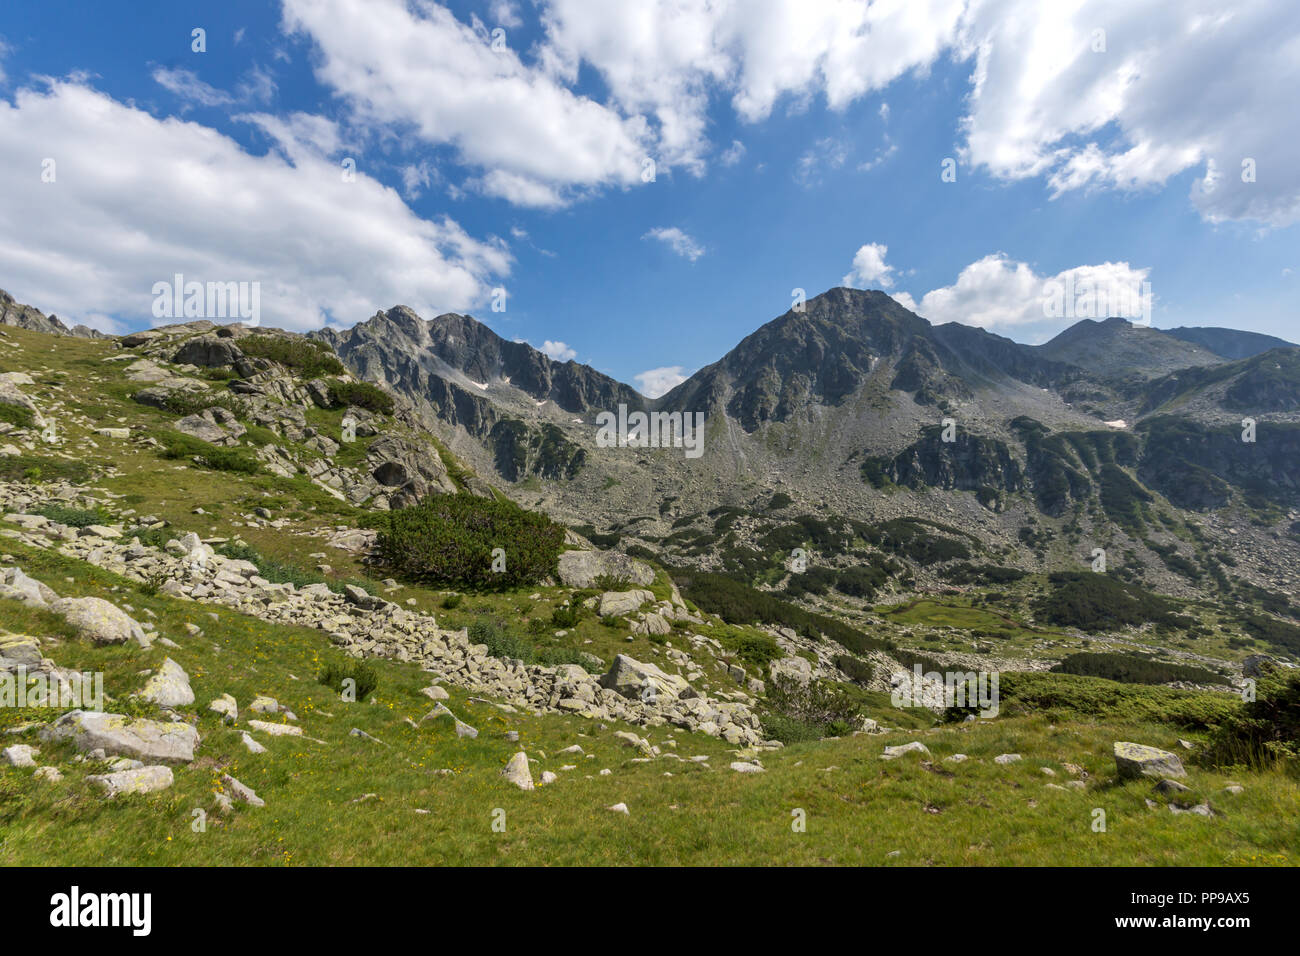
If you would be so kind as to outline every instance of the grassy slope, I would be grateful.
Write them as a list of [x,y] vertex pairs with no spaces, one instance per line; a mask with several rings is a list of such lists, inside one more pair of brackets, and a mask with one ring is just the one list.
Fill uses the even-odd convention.
[[[585,863],[790,864],[1293,864],[1300,839],[1300,786],[1279,774],[1245,772],[1232,777],[1247,788],[1240,796],[1221,792],[1229,777],[1190,768],[1189,784],[1223,815],[1211,820],[1146,808],[1148,782],[1115,785],[1109,742],[1120,738],[1176,747],[1176,730],[1158,725],[1050,724],[1036,716],[795,746],[767,757],[765,775],[734,774],[724,744],[712,738],[675,733],[678,754],[710,754],[709,769],[666,759],[638,765],[611,733],[577,717],[506,715],[452,687],[451,708],[481,730],[479,740],[459,740],[446,729],[407,727],[432,706],[418,691],[427,678],[411,665],[381,661],[376,703],[345,704],[313,679],[322,661],[335,653],[317,631],[269,625],[208,605],[136,594],[118,577],[54,554],[6,545],[24,568],[66,593],[101,594],[155,614],[159,633],[181,643],[182,650],[94,649],[66,639],[48,652],[63,666],[105,670],[108,694],[122,698],[143,681],[134,672],[170,653],[192,676],[202,742],[195,765],[179,769],[171,791],[104,801],[94,794],[68,752],[48,746],[41,759],[66,768],[65,782],[45,785],[26,770],[0,770],[0,855],[12,863],[269,864]],[[205,705],[221,692],[233,693],[244,707],[255,693],[270,693],[296,711],[307,734],[326,743],[271,738],[266,755],[252,756]],[[556,784],[524,794],[498,778],[499,767],[520,747],[561,776]],[[233,773],[268,802],[263,809],[242,808],[225,821],[212,812],[221,771]],[[58,629],[51,617],[5,601],[1,612],[12,628],[48,634]],[[878,759],[882,746],[922,738],[937,759],[928,769],[913,755],[890,763]],[[1067,780],[1063,762],[1077,763],[1091,774],[1086,791],[1053,791],[1044,784]],[[999,767],[991,758],[1006,751],[1025,755],[1021,764]],[[1108,833],[1092,832],[1093,808],[1106,810]],[[209,812],[207,832],[191,831],[195,807]],[[807,811],[807,833],[792,832],[791,811]],[[0,718],[9,727],[31,718],[34,712],[7,711]],[[577,742],[595,759],[555,754]],[[347,735],[354,726],[380,739],[387,747]],[[955,751],[973,758],[960,766],[937,762]],[[628,804],[630,818],[603,809],[616,801]],[[506,832],[491,828],[497,809],[505,810]],[[655,728],[648,737],[663,746],[670,729]],[[202,637],[185,633],[186,621],[204,628]],[[507,729],[519,731],[518,745],[500,736]]]

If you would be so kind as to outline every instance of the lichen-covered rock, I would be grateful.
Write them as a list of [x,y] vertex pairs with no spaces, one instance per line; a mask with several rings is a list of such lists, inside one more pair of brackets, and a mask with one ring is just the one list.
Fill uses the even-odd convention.
[[672,699],[680,697],[690,686],[684,678],[666,673],[655,665],[638,661],[626,655],[617,655],[609,671],[600,680],[601,686],[615,691],[624,697],[634,699],[663,696]]
[[195,699],[187,673],[174,661],[168,656],[155,674],[150,677],[140,695],[144,699],[148,700],[165,709],[172,709],[193,704]]
[[1142,776],[1147,776],[1159,779],[1174,777],[1184,777],[1186,773],[1180,759],[1176,754],[1156,748],[1131,742],[1114,742],[1113,753],[1120,779],[1132,779]]
[[102,775],[92,775],[86,778],[102,789],[106,798],[111,798],[120,795],[153,792],[169,788],[174,781],[173,771],[165,766],[147,766],[136,769],[126,770]]
[[526,753],[521,750],[513,756],[501,772],[502,777],[522,790],[534,790],[534,785]]
[[133,639],[142,646],[148,647],[151,642],[139,623],[108,601],[96,597],[61,598],[50,605],[53,611],[63,616],[82,638],[97,644],[121,644]]
[[644,587],[651,585],[655,578],[653,569],[643,562],[616,552],[604,552],[584,550],[570,550],[562,553],[559,558],[558,575],[562,584],[572,588],[589,588],[594,586],[597,579],[603,577]]
[[64,715],[41,731],[42,740],[54,741],[71,739],[79,751],[86,752],[101,750],[108,755],[119,755],[148,760],[190,762],[201,737],[193,727],[183,722],[166,723],[144,719],[134,719],[118,714],[75,710]]

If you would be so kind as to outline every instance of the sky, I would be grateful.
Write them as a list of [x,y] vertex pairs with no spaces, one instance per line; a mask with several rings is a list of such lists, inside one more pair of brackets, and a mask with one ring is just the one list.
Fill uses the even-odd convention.
[[1029,344],[1043,342],[1081,317],[1120,314],[1161,327],[1214,324],[1300,339],[1300,109],[1300,3],[986,0],[504,0],[441,4],[426,0],[225,0],[221,3],[46,1],[5,5],[0,27],[0,289],[64,320],[118,333],[174,320],[156,316],[158,282],[248,282],[260,290],[260,324],[297,330],[354,324],[399,303],[425,316],[462,311],[561,360],[576,359],[656,396],[795,303],[838,285],[882,289],[933,322],[963,321]]

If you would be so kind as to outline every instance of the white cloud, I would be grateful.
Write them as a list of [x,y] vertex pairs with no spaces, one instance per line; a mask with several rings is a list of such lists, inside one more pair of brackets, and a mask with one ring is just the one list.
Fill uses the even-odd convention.
[[508,0],[494,0],[490,5],[490,14],[494,25],[512,29],[523,25],[523,21],[519,14],[516,4]]
[[693,263],[703,256],[705,251],[695,239],[677,227],[658,227],[650,230],[643,235],[643,239],[652,238],[664,243],[677,255],[686,258]]
[[577,354],[575,350],[562,341],[545,340],[540,350],[550,358],[555,361],[563,362],[575,359]]
[[822,181],[823,171],[840,169],[847,159],[849,148],[844,142],[831,137],[818,140],[815,144],[802,154],[796,164],[794,178],[801,186],[808,187],[819,185]]
[[[894,299],[937,325],[953,321],[1004,334],[1014,333],[1020,339],[1042,339],[1083,318],[1102,319],[1116,314],[1135,320],[1143,319],[1143,297],[1151,270],[1134,268],[1128,262],[1112,262],[1074,267],[1051,275],[1039,275],[1030,265],[1010,259],[1001,254],[991,254],[963,268],[954,284],[929,291],[917,303],[908,293],[895,293]],[[1056,302],[1062,307],[1054,312]]]
[[746,148],[742,142],[738,140],[733,140],[732,144],[720,154],[719,161],[722,165],[728,167],[733,166],[740,162],[743,158],[746,152]]
[[690,374],[681,366],[667,366],[648,370],[637,374],[633,376],[640,392],[651,398],[657,398],[665,394],[688,378]]
[[[1294,90],[1300,87],[1300,6],[1283,0],[1258,0],[1228,6],[1208,0],[1174,4],[1151,0],[1116,3],[1040,3],[1029,0],[996,0],[974,4],[963,22],[959,43],[960,53],[976,58],[964,153],[970,161],[1005,179],[1044,176],[1054,194],[1085,187],[1135,189],[1159,186],[1185,170],[1203,166],[1206,175],[1192,185],[1191,198],[1206,220],[1251,219],[1276,225],[1300,220],[1300,117],[1295,109]],[[1256,182],[1242,181],[1242,162],[1254,158],[1258,174]]]
[[843,277],[842,284],[846,286],[866,288],[877,287],[887,290],[893,283],[893,267],[885,263],[887,248],[885,244],[871,243],[862,245],[855,254],[850,272]]
[[[1246,0],[1229,6],[1220,0],[1076,0],[1067,4],[1029,0],[754,0],[745,4],[700,0],[646,0],[632,5],[600,0],[547,0],[541,12],[547,40],[540,56],[554,75],[573,83],[583,62],[595,68],[622,109],[654,116],[661,151],[668,161],[699,170],[707,149],[708,107],[716,95],[728,96],[743,121],[763,121],[781,101],[803,105],[819,95],[835,111],[947,55],[968,61],[973,69],[962,122],[962,159],[1007,180],[1042,176],[1053,194],[1081,188],[1136,189],[1158,186],[1189,169],[1218,169],[1192,185],[1191,199],[1206,220],[1251,219],[1278,225],[1300,220],[1300,114],[1294,106],[1294,90],[1300,87],[1300,6],[1290,0]],[[1242,181],[1242,162],[1255,160],[1255,181]],[[1099,30],[1104,30],[1104,51],[1094,51]],[[815,173],[815,156],[800,172]]]
[[408,5],[404,0],[284,0],[284,27],[290,32],[307,34],[316,46],[315,74],[350,105],[356,120],[418,138],[426,144],[452,146],[465,166],[479,171],[469,185],[518,205],[554,208],[594,188],[640,185],[642,162],[652,148],[644,119],[627,116],[569,90],[540,67],[524,64],[515,48],[493,51],[487,28],[476,20],[468,26],[444,8],[428,1]]
[[601,75],[616,101],[626,110],[651,113],[657,122],[661,149],[668,161],[699,169],[707,152],[707,110],[714,91],[730,96],[733,108],[746,123],[765,119],[783,96],[800,102],[820,93],[832,109],[840,110],[866,92],[882,88],[902,74],[931,64],[954,37],[964,0],[918,0],[868,3],[864,0],[756,0],[746,3],[723,3],[716,0],[646,0],[636,3],[610,3],[606,0],[549,0],[543,12],[548,48],[545,54],[555,74],[573,80],[580,62],[591,64]]
[[[53,82],[44,90],[20,89],[11,103],[0,100],[0,167],[15,172],[0,179],[0,271],[7,289],[18,298],[77,322],[97,314],[114,314],[135,325],[151,321],[152,284],[182,272],[189,280],[260,282],[263,323],[297,329],[362,320],[379,308],[404,302],[425,315],[480,307],[498,276],[509,273],[510,255],[500,243],[476,240],[450,219],[431,221],[416,216],[393,190],[358,171],[353,182],[343,182],[340,166],[321,149],[339,140],[329,121],[298,114],[281,119],[245,116],[275,140],[276,148],[261,157],[245,152],[235,141],[199,124],[172,119],[161,120],[76,82]],[[56,160],[56,182],[41,183],[42,158]]]
[[234,98],[228,93],[214,87],[199,79],[193,71],[181,68],[156,67],[151,75],[154,81],[184,100],[206,107],[228,106],[234,103]]

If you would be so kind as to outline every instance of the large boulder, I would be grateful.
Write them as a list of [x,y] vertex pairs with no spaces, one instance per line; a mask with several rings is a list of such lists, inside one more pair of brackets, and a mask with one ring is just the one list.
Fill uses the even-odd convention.
[[156,673],[150,677],[142,691],[140,696],[165,709],[172,709],[194,703],[195,697],[186,672],[174,661],[168,657]]
[[636,589],[627,591],[616,591],[604,592],[600,597],[598,612],[600,617],[621,616],[633,613],[644,604],[654,600],[654,594],[647,590]]
[[29,577],[19,568],[14,567],[0,570],[0,598],[8,598],[17,600],[29,606],[42,607],[58,600],[58,595],[46,585]]
[[13,671],[23,668],[34,671],[42,661],[39,639],[26,635],[0,634],[0,671]]
[[174,364],[185,364],[206,367],[224,367],[233,366],[244,358],[242,351],[231,339],[213,334],[195,336],[187,340],[173,354],[171,360]]
[[571,550],[561,553],[559,560],[558,574],[562,584],[571,588],[589,588],[595,586],[597,579],[602,577],[621,582],[645,587],[653,583],[655,576],[653,569],[643,562],[619,553],[584,550]]
[[678,698],[691,687],[680,675],[669,675],[653,664],[640,662],[626,655],[618,655],[607,673],[601,678],[600,683],[603,687],[613,690],[626,698],[633,699],[662,695],[670,699]]
[[50,605],[53,611],[63,616],[82,638],[97,644],[121,644],[133,639],[142,646],[148,646],[151,642],[141,625],[108,601],[96,597],[61,598]]
[[1120,779],[1134,779],[1145,776],[1161,779],[1173,777],[1184,777],[1186,773],[1180,759],[1176,754],[1156,748],[1131,742],[1114,742],[1113,753]]
[[109,755],[118,755],[144,760],[189,762],[200,739],[196,729],[184,722],[165,723],[146,719],[134,719],[118,714],[76,710],[66,714],[39,732],[43,740],[52,741],[71,739],[78,750],[88,752],[98,749]]

